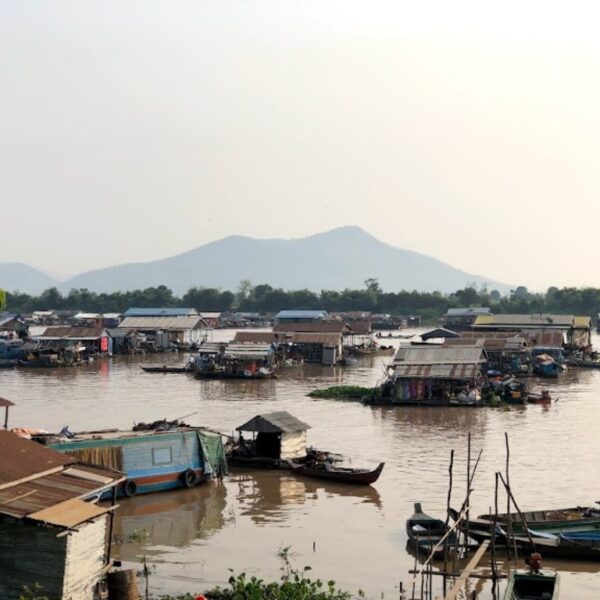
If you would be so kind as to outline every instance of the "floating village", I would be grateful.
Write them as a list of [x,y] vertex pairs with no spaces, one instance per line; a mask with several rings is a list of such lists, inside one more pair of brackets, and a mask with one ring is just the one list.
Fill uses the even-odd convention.
[[[178,416],[164,406],[165,418],[151,421],[142,412],[130,429],[98,427],[92,419],[82,431],[65,426],[55,431],[10,422],[23,400],[6,396],[2,377],[24,374],[79,373],[95,364],[133,360],[135,372],[150,387],[182,377],[199,386],[218,379],[232,398],[249,383],[259,389],[313,365],[306,395],[315,400],[335,401],[338,414],[357,404],[381,408],[385,419],[418,411],[464,414],[475,411],[532,410],[545,410],[559,401],[557,383],[574,372],[600,369],[600,359],[591,342],[595,323],[591,316],[546,314],[495,314],[488,308],[449,309],[434,327],[426,327],[414,316],[373,315],[367,312],[329,313],[319,310],[283,310],[273,315],[204,313],[192,308],[131,308],[121,315],[42,310],[27,314],[0,314],[0,569],[0,600],[111,600],[151,598],[143,571],[124,563],[114,552],[119,543],[116,524],[123,507],[148,495],[163,497],[228,480],[237,473],[277,473],[345,495],[376,494],[390,467],[380,455],[370,465],[356,465],[364,453],[358,441],[352,458],[335,447],[315,445],[311,439],[326,423],[279,408],[257,412],[241,401],[235,411],[240,416],[233,432],[225,425],[191,424],[196,413]],[[470,500],[482,454],[470,432],[448,455],[447,503],[443,511],[429,515],[429,497],[415,499],[414,512],[404,514],[401,538],[415,563],[398,577],[396,597],[403,599],[503,598],[509,600],[573,598],[556,569],[547,568],[545,560],[600,564],[600,507],[592,497],[581,507],[578,498],[566,506],[541,505],[525,509],[510,480],[516,469],[509,431],[497,451],[506,465],[486,484],[490,510],[476,515]],[[374,385],[345,385],[344,374],[375,358],[382,367]],[[212,595],[207,585],[188,598],[246,597]],[[407,479],[421,477],[417,466],[405,467]],[[324,376],[334,369],[341,373],[338,386]],[[455,455],[464,450],[468,456],[459,469]]]

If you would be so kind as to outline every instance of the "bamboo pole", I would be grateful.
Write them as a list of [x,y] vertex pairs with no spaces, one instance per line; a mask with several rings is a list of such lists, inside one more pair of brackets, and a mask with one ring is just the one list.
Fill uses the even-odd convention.
[[536,549],[535,542],[534,542],[525,518],[517,504],[515,500],[509,485],[504,480],[501,473],[499,473],[500,480],[501,480],[516,509],[524,528],[530,543],[535,551]]

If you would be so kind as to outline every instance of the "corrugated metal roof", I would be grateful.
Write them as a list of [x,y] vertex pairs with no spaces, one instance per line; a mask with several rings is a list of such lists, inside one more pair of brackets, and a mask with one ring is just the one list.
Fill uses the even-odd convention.
[[351,327],[344,322],[335,320],[335,321],[304,322],[292,323],[279,323],[273,327],[273,333],[295,333],[299,332],[322,333],[336,333],[351,332]]
[[324,318],[327,314],[327,312],[323,310],[281,310],[275,315],[275,319],[286,319],[290,320],[297,319],[320,319]]
[[46,328],[42,334],[35,337],[38,339],[61,339],[65,338],[74,339],[97,339],[107,335],[105,329],[101,327],[81,327],[59,326],[51,326]]
[[372,326],[371,321],[367,320],[354,320],[347,324],[350,326],[351,332],[349,333],[356,335],[369,335],[372,331]]
[[400,364],[398,363],[421,365],[445,364],[449,365],[454,364],[477,364],[485,362],[484,348],[471,346],[467,347],[453,347],[445,346],[425,347],[403,347],[399,349],[394,359],[394,364]]
[[528,346],[535,348],[535,347],[554,348],[562,348],[564,344],[564,335],[562,331],[552,330],[537,330],[528,330],[522,331],[520,335],[526,339]]
[[447,346],[467,346],[472,345],[484,347],[488,352],[493,351],[497,352],[500,351],[513,352],[525,350],[528,344],[523,336],[498,337],[492,336],[489,337],[482,332],[479,337],[463,337],[451,339],[446,339],[444,343]]
[[0,513],[19,518],[24,517],[73,498],[86,498],[94,496],[123,479],[122,474],[108,469],[78,464],[74,458],[46,447],[41,444],[20,437],[11,431],[0,430]]
[[572,327],[574,320],[574,315],[538,314],[503,314],[499,315],[486,315],[478,316],[475,321],[473,327],[502,327],[507,328],[512,327],[516,329],[523,328],[561,328],[568,329]]
[[138,330],[147,330],[155,331],[159,330],[172,331],[183,331],[202,328],[207,328],[205,321],[199,316],[175,316],[171,317],[161,316],[135,317],[127,317],[119,324],[119,328],[124,328]]
[[6,430],[0,430],[0,487],[10,483],[54,469],[61,470],[63,466],[74,463],[75,459],[50,450],[35,442],[21,438],[14,433]]
[[66,528],[73,528],[80,524],[94,519],[112,510],[112,507],[101,507],[95,504],[76,499],[70,499],[27,515],[28,519],[34,520],[48,524]]
[[469,316],[490,314],[492,310],[488,307],[476,307],[472,308],[449,308],[446,313],[446,316]]
[[80,312],[75,315],[74,315],[73,319],[78,320],[78,319],[87,320],[97,320],[102,318],[102,315],[98,313],[90,313]]
[[292,339],[295,344],[321,344],[325,346],[335,347],[341,343],[342,339],[342,333],[307,333],[300,332],[294,334]]
[[439,379],[470,380],[475,379],[479,374],[479,366],[470,364],[452,365],[417,365],[397,364],[394,369],[394,377],[401,379],[411,378],[416,379]]
[[285,411],[266,413],[262,415],[258,415],[243,425],[236,428],[239,431],[249,431],[267,433],[291,433],[308,430],[310,426]]
[[272,332],[241,331],[240,331],[238,331],[235,336],[234,341],[238,343],[273,343],[280,342],[285,340],[285,334],[281,335],[282,334],[277,335]]
[[124,314],[125,317],[172,317],[195,316],[200,316],[197,310],[193,308],[129,308]]
[[460,334],[449,329],[441,327],[443,328],[435,328],[420,335],[421,339],[425,341],[429,339],[442,338],[457,338]]

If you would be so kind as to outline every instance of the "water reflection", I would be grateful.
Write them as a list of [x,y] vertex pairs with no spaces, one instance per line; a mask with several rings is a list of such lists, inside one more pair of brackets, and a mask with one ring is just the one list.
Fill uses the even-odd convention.
[[382,508],[381,499],[378,491],[373,486],[350,486],[335,482],[320,482],[288,473],[284,471],[272,470],[259,471],[239,468],[235,468],[230,475],[229,480],[230,484],[236,491],[236,503],[242,515],[248,516],[257,524],[264,524],[272,522],[282,523],[288,518],[287,509],[293,505],[304,505],[307,501],[317,499],[320,495],[326,498],[344,497],[355,498],[361,503],[372,504],[378,508]]
[[168,493],[150,494],[120,501],[120,507],[115,516],[114,529],[114,538],[117,542],[116,555],[123,560],[133,561],[145,555],[157,555],[161,553],[160,547],[185,547],[197,539],[208,539],[226,524],[225,510],[226,506],[226,487],[223,483],[212,482],[187,490],[180,490]]

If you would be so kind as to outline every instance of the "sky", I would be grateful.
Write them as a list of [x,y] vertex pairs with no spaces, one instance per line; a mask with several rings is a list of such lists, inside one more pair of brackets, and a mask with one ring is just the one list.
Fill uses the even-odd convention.
[[359,225],[386,243],[434,256],[468,272],[541,290],[551,285],[600,285],[595,233],[600,219],[600,37],[596,34],[600,8],[593,3],[513,0],[497,3],[477,1],[231,0],[210,1],[2,0],[0,8],[0,262],[24,262],[55,274],[69,274],[124,262],[152,260],[175,254],[229,235],[296,238],[344,225]]

